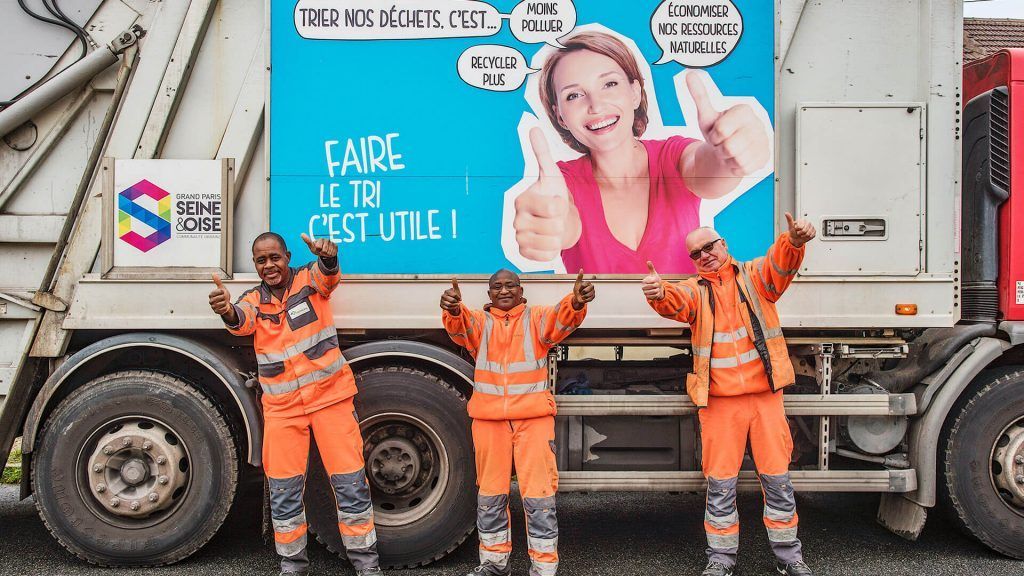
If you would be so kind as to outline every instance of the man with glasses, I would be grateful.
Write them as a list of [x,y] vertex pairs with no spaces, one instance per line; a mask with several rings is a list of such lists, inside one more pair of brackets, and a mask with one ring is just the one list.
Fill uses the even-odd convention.
[[792,452],[792,440],[783,405],[783,388],[795,382],[794,372],[780,326],[775,304],[794,278],[803,259],[805,244],[817,234],[812,224],[786,214],[788,228],[762,258],[747,262],[735,262],[729,254],[727,244],[713,228],[701,227],[687,235],[686,246],[699,274],[675,284],[663,281],[648,261],[650,274],[643,279],[643,291],[650,304],[661,316],[690,324],[693,353],[693,372],[686,377],[687,392],[699,409],[702,449],[702,468],[708,484],[704,525],[708,544],[708,563],[702,576],[732,576],[740,541],[736,502],[737,481],[748,439],[764,496],[763,519],[776,560],[777,573],[789,576],[809,576],[813,573],[803,561],[794,494],[788,470]]
[[572,333],[585,320],[586,304],[595,298],[594,286],[583,279],[583,270],[579,271],[573,291],[554,306],[528,306],[518,275],[503,268],[490,277],[488,293],[490,303],[481,310],[473,310],[463,304],[457,280],[443,294],[440,301],[444,326],[453,341],[466,348],[476,361],[473,393],[468,406],[475,451],[478,489],[478,527],[480,564],[469,575],[506,575],[510,573],[508,562],[511,551],[508,496],[514,462],[526,517],[531,576],[555,576],[558,564],[557,544],[558,534],[555,500],[558,479],[555,453],[554,430],[555,401],[548,384],[548,350]]

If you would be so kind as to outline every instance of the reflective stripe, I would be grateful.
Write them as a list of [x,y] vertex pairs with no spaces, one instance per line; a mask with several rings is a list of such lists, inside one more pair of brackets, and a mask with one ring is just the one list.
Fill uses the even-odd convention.
[[711,358],[710,363],[711,368],[727,368],[736,367],[741,364],[745,364],[755,360],[760,359],[756,349],[753,349],[733,357],[719,358]]
[[763,333],[766,340],[769,339],[783,336],[782,328],[763,328]]
[[293,380],[269,385],[261,383],[261,387],[264,393],[272,395],[279,395],[297,390],[302,387],[316,382],[334,374],[344,367],[346,361],[344,357],[341,357],[325,368],[302,375]]
[[772,542],[794,542],[797,538],[797,532],[798,528],[794,526],[790,528],[777,529],[769,528],[767,529],[769,541]]
[[764,517],[777,522],[789,522],[794,518],[795,512],[793,511],[785,511],[776,509],[766,504],[764,507]]
[[706,532],[706,535],[709,547],[713,549],[725,550],[738,548],[739,542],[739,533],[722,535]]
[[482,544],[486,546],[494,546],[506,543],[510,541],[510,536],[508,528],[500,531],[491,533],[483,532],[478,532],[479,539]]
[[304,534],[293,542],[287,543],[275,542],[275,547],[278,554],[287,557],[291,557],[301,553],[306,548],[307,540],[307,534]]
[[373,521],[373,509],[371,507],[364,511],[357,513],[346,513],[339,510],[338,515],[338,522],[350,526],[355,526],[364,525]]
[[474,391],[495,396],[504,396],[504,387],[487,383],[474,382]]
[[693,352],[695,356],[704,357],[710,357],[711,353],[711,346],[707,347],[693,346]]
[[301,526],[306,524],[306,517],[304,512],[285,520],[272,520],[274,531],[278,533],[290,533]]
[[377,543],[377,537],[375,529],[367,533],[367,534],[355,536],[342,535],[342,539],[346,549],[362,549],[369,548]]
[[728,342],[733,342],[749,336],[745,326],[741,326],[738,330],[731,332],[713,332],[713,342],[719,343]]
[[526,384],[516,384],[508,385],[507,389],[507,393],[509,396],[529,394],[531,393],[542,392],[548,389],[548,384],[546,380],[538,382]]
[[557,572],[558,562],[545,562],[531,561],[531,567],[530,576],[555,576]]
[[770,250],[767,258],[776,272],[783,276],[791,276],[795,275],[798,271],[798,269],[784,269],[778,266],[774,260],[773,255],[774,249],[774,245]]
[[298,355],[315,346],[321,342],[337,335],[336,328],[332,325],[311,336],[297,342],[292,345],[286,347],[284,351],[280,353],[265,353],[256,355],[258,364],[264,364],[276,362],[282,362],[288,358]]
[[738,521],[738,512],[735,511],[725,516],[719,517],[714,516],[706,511],[705,516],[705,521],[713,527],[717,529],[725,529],[735,525]]
[[557,551],[558,541],[558,537],[550,538],[540,538],[528,537],[528,543],[529,549],[537,552],[548,553],[552,553]]
[[488,564],[497,566],[503,570],[507,565],[510,554],[510,552],[494,552],[481,548],[479,551],[479,556],[481,564]]
[[[540,358],[533,359],[534,355],[533,332],[530,308],[524,310],[525,320],[523,346],[525,360],[504,364],[487,360],[487,354],[490,336],[493,330],[493,317],[489,313],[485,318],[485,326],[477,355],[476,370],[498,374],[516,374],[548,369],[548,359],[546,354]],[[513,384],[506,387],[488,383],[474,382],[474,390],[481,393],[495,396],[520,395],[546,391],[549,387],[546,380],[538,382],[523,384]]]

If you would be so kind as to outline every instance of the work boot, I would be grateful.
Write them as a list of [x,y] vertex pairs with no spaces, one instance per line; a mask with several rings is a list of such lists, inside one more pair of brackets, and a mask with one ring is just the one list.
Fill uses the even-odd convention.
[[357,576],[385,576],[381,568],[377,567],[375,568],[371,568],[363,570],[358,570],[356,573]]
[[294,571],[281,571],[279,576],[308,576],[308,571],[302,571],[298,572]]
[[809,568],[803,560],[788,564],[776,563],[776,569],[778,574],[786,576],[813,576],[813,572]]
[[728,566],[716,561],[709,561],[701,576],[733,576],[734,572],[734,566]]

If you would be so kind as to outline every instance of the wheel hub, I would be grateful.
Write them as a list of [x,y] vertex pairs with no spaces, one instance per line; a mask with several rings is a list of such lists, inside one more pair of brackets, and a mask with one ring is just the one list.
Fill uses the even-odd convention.
[[1020,513],[1024,513],[1024,418],[1012,424],[1004,430],[997,440],[993,453],[992,464],[992,476],[998,491],[1003,499],[1013,508]]
[[101,437],[95,449],[86,462],[90,491],[102,508],[116,516],[131,518],[143,518],[173,505],[176,493],[186,484],[188,465],[187,456],[183,446],[170,429],[149,420],[120,425]]
[[417,520],[430,513],[440,500],[447,486],[449,469],[447,453],[437,433],[425,422],[409,414],[397,413],[380,413],[361,422],[361,429],[365,437],[364,454],[367,464],[367,473],[375,508],[375,523],[379,526],[401,526]]
[[425,460],[424,452],[417,446],[415,432],[405,427],[397,427],[397,435],[391,435],[375,444],[371,450],[370,463],[371,475],[380,489],[389,494],[399,493],[407,490],[416,482],[425,464],[429,467],[429,462]]

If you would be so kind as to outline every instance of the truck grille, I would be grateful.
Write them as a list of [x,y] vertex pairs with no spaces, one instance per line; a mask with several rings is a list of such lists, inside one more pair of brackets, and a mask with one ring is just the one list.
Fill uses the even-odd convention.
[[989,125],[990,129],[990,138],[991,178],[993,183],[1005,192],[1009,192],[1009,169],[1010,165],[1009,144],[1009,116],[1008,95],[1006,87],[993,89],[991,97]]

